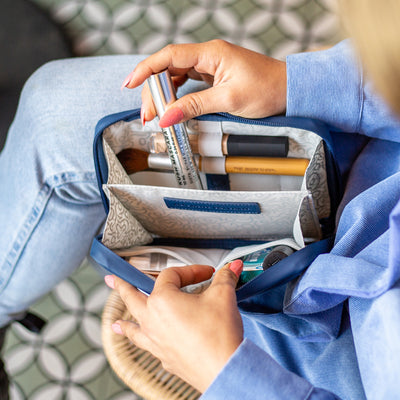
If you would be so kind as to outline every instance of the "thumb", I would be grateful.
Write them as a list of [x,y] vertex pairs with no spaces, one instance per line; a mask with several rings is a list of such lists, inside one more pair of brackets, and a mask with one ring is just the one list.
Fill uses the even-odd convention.
[[153,292],[167,286],[173,289],[179,289],[185,286],[202,282],[210,279],[214,271],[215,271],[213,267],[205,265],[189,265],[191,266],[177,267],[172,267],[166,268],[161,272],[156,280]]
[[168,107],[159,122],[159,126],[162,128],[166,128],[172,125],[183,122],[198,116],[211,113],[227,111],[225,109],[226,101],[223,100],[224,96],[226,97],[226,89],[225,91],[220,87],[212,87],[201,91],[188,94],[180,98]]
[[243,270],[243,264],[242,260],[238,259],[226,265],[217,272],[214,277],[211,286],[216,285],[223,284],[227,284],[231,286],[235,289],[239,279],[240,275]]

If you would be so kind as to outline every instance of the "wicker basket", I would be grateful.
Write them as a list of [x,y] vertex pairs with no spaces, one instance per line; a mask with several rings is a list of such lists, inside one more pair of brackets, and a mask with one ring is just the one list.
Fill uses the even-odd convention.
[[126,337],[115,334],[110,327],[117,319],[132,319],[117,291],[112,291],[107,301],[103,311],[102,320],[102,338],[105,354],[112,368],[119,378],[135,393],[147,400],[167,400],[171,399],[188,400],[194,400],[200,398],[200,393],[186,382],[164,370],[160,361],[148,352],[137,347],[129,341]]

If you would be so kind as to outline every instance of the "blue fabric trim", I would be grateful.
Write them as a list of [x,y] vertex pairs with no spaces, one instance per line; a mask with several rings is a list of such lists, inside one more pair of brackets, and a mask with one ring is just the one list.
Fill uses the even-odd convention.
[[139,118],[140,114],[140,110],[136,109],[137,110],[130,110],[109,115],[101,119],[96,125],[93,146],[93,151],[95,168],[99,190],[106,213],[108,214],[109,210],[109,202],[102,188],[102,185],[107,182],[108,176],[108,168],[103,149],[102,136],[105,129],[109,126],[118,121],[123,120],[127,121]]
[[208,201],[188,199],[182,199],[166,197],[165,196],[164,201],[166,205],[169,209],[175,209],[191,211],[208,212],[220,213],[239,214],[261,214],[261,209],[259,203],[253,202],[234,202],[212,201]]
[[101,243],[101,235],[93,240],[91,248],[90,255],[97,263],[111,273],[126,281],[144,293],[149,295],[154,287],[154,280],[134,267]]

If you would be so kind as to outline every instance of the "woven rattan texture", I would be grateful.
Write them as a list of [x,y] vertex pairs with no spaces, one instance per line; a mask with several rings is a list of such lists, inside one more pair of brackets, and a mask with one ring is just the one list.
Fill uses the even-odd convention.
[[105,353],[108,360],[115,372],[125,384],[142,397],[147,400],[194,400],[200,398],[200,393],[198,392],[187,383],[163,369],[161,362],[149,353],[137,347],[128,340],[125,336],[121,336],[113,333],[110,327],[112,323],[119,319],[132,319],[118,293],[113,291],[110,295],[104,308],[102,319],[102,340]]

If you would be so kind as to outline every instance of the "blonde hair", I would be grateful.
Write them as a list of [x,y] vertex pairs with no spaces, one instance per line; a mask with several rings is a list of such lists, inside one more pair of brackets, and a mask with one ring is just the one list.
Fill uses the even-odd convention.
[[367,74],[369,74],[377,89],[383,96],[395,112],[400,116],[400,0],[339,0],[340,12],[345,30],[354,38],[355,44],[359,52]]

